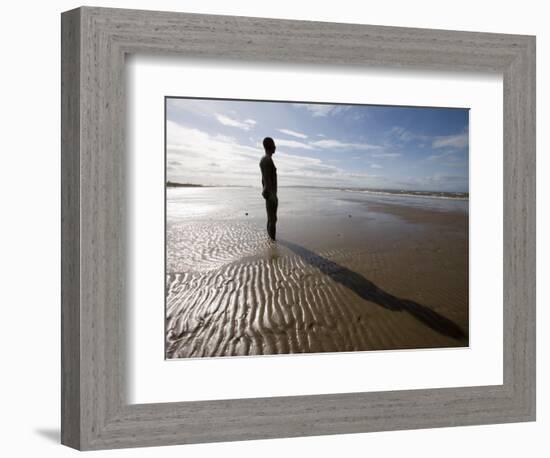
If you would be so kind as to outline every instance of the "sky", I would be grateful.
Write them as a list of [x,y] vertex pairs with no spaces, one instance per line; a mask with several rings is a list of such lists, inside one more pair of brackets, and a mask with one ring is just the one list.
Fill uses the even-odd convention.
[[469,109],[325,104],[173,98],[166,98],[166,169],[168,181],[208,185],[231,185],[260,186],[261,180],[259,162],[264,153],[262,143],[264,136],[272,137],[277,145],[273,159],[277,168],[279,186],[311,186],[468,192]]

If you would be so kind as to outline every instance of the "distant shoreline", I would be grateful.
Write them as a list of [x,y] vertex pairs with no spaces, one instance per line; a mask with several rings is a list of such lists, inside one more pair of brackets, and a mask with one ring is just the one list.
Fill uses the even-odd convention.
[[199,184],[184,183],[180,183],[168,181],[167,180],[166,187],[206,187],[206,186]]
[[166,183],[166,187],[173,187],[178,188],[176,187],[193,188],[211,188],[232,187],[239,188],[243,187],[247,187],[248,188],[253,186],[233,185],[224,184],[222,185],[208,185],[188,183],[182,183],[167,181]]
[[[469,192],[451,191],[408,190],[402,189],[385,189],[354,187],[330,187],[299,185],[291,186],[280,186],[280,188],[296,188],[309,189],[332,190],[348,192],[360,192],[378,195],[412,197],[441,198],[445,199],[462,200],[469,200]],[[181,183],[168,181],[165,187],[176,188],[223,188],[227,187],[238,188],[250,188],[254,186],[234,185],[225,184],[221,185],[209,185],[186,183]]]

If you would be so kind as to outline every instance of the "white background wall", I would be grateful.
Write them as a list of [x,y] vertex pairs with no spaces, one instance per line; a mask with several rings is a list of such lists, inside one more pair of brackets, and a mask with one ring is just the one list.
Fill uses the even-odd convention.
[[[2,67],[0,73],[0,215],[0,348],[2,359],[0,374],[0,418],[2,434],[0,449],[3,456],[69,456],[77,453],[59,445],[60,301],[60,161],[59,157],[60,119],[60,12],[80,5],[74,1],[57,0],[52,2],[27,1],[4,3],[0,23]],[[550,78],[550,29],[544,2],[531,0],[490,2],[463,0],[454,2],[391,0],[370,3],[347,0],[329,2],[286,0],[266,2],[248,0],[130,1],[96,1],[92,4],[103,6],[265,17],[437,28],[537,35],[538,127],[538,330],[538,421],[534,423],[482,426],[245,442],[100,452],[98,456],[185,456],[192,457],[234,456],[245,457],[310,454],[319,456],[352,455],[462,458],[475,455],[507,457],[525,456],[536,457],[548,456],[550,444],[549,398],[545,387],[548,383],[549,313],[543,308],[550,298],[544,281],[548,276],[548,241],[542,236],[549,233],[549,216],[543,210],[550,186],[544,175],[548,170],[548,137],[542,129],[549,124],[548,85]]]

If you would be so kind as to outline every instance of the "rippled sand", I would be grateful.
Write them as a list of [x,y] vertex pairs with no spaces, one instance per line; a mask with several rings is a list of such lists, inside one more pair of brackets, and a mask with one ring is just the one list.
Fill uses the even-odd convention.
[[243,210],[233,217],[214,213],[167,219],[167,256],[166,347],[167,357],[172,358],[378,350],[468,346],[468,212],[385,204],[381,202],[348,202],[343,198],[334,211],[319,215],[315,212],[280,212],[277,243],[269,242],[265,232],[262,206]]

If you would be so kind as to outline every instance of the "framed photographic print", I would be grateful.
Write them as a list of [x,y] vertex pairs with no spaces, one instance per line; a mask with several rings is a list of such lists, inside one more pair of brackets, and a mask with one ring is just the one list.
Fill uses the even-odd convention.
[[535,39],[525,36],[82,7],[62,14],[62,443],[81,450],[525,421],[535,419]]

